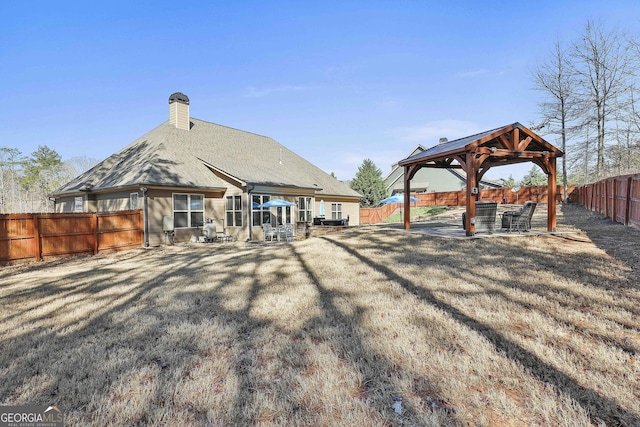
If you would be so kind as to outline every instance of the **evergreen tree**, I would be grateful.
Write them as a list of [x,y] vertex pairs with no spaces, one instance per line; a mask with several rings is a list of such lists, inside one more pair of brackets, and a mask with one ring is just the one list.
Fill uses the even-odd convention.
[[365,159],[360,167],[359,167],[355,177],[350,184],[352,189],[360,193],[363,197],[360,202],[360,207],[374,207],[379,205],[381,200],[386,197],[385,181],[382,178],[382,171],[376,167],[372,160],[368,159]]
[[508,188],[513,188],[517,186],[517,183],[511,174],[508,179],[503,179],[503,185]]
[[548,179],[546,175],[542,173],[538,166],[533,166],[528,173],[524,176],[522,182],[521,180],[523,186],[544,186],[548,184]]
[[62,184],[61,173],[63,170],[63,163],[60,156],[56,151],[45,146],[39,146],[37,150],[31,154],[31,157],[26,161],[21,179],[21,183],[26,191],[31,194],[31,198],[39,201],[29,209],[35,211],[41,210],[46,211],[51,207],[48,194]]

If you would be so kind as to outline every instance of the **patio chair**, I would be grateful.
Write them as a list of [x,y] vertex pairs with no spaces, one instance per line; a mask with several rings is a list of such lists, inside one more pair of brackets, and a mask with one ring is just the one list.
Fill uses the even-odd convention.
[[277,238],[277,230],[272,227],[271,224],[266,223],[261,226],[263,227],[264,239],[265,243],[268,239],[270,241],[274,241],[274,238]]
[[280,235],[285,241],[289,241],[294,239],[294,235],[293,224],[284,224],[286,225],[282,225],[279,231]]
[[527,201],[520,209],[513,211],[507,211],[502,214],[502,227],[508,229],[508,231],[529,231],[531,228],[531,219],[537,205],[537,202]]

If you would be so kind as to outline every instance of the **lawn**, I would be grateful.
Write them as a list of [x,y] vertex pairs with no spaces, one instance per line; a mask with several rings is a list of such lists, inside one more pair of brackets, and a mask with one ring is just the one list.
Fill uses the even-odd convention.
[[[424,207],[411,207],[410,209],[411,221],[419,221],[427,219],[436,215],[441,214],[447,211],[449,209],[445,206],[428,206]],[[399,223],[403,221],[403,213],[402,208],[398,208],[395,212],[383,220],[386,223]]]
[[529,426],[640,425],[640,292],[638,280],[640,233],[574,207],[563,207],[558,229],[578,232],[561,236],[496,237],[479,239],[444,239],[385,226],[368,226],[297,242],[267,245],[254,243],[192,244],[6,267],[0,270],[0,405],[55,404],[65,412],[67,425],[236,426],[240,425],[325,426]]

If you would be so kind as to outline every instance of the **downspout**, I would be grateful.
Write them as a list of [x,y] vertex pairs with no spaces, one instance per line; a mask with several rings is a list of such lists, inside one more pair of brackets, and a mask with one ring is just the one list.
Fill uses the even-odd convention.
[[148,204],[147,195],[148,187],[140,187],[143,194],[143,215],[144,243],[144,247],[149,247],[149,243],[148,210]]
[[252,209],[251,192],[255,189],[255,185],[247,184],[247,204],[248,210],[247,208],[248,216],[248,232],[249,232],[248,236],[247,241],[251,241],[252,239]]

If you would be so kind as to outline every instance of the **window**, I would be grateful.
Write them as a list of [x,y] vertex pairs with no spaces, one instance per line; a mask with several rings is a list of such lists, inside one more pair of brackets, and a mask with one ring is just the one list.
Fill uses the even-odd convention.
[[83,197],[81,196],[79,197],[75,197],[74,200],[74,212],[82,212],[83,210]]
[[312,197],[299,197],[298,206],[298,220],[302,222],[312,222]]
[[174,228],[185,228],[202,226],[204,217],[204,199],[203,195],[189,194],[173,194],[173,201],[174,223]]
[[342,204],[340,203],[332,203],[331,206],[331,211],[332,219],[342,219]]
[[291,224],[292,217],[291,214],[292,210],[290,206],[285,206],[287,207],[277,207],[276,210],[276,224],[274,225]]
[[270,212],[269,208],[261,208],[257,206],[262,205],[270,200],[270,195],[252,195],[252,226],[261,226],[266,223],[270,223]]
[[130,193],[130,208],[131,210],[138,209],[138,193]]
[[242,219],[242,203],[240,194],[235,196],[226,196],[226,226],[235,227],[242,227],[243,222]]

